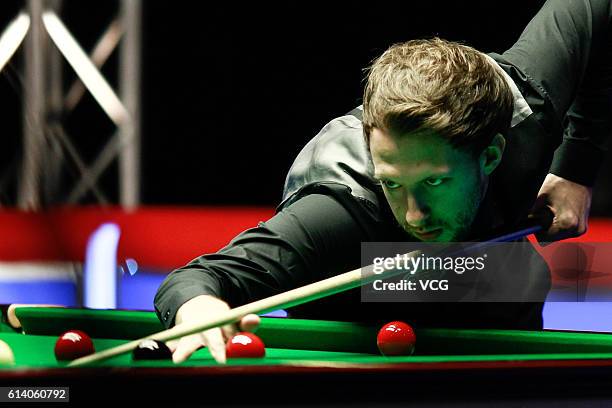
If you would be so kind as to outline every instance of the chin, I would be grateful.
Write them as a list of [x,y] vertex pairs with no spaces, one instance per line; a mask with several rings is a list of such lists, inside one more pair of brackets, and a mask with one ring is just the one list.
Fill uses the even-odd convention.
[[450,243],[451,242],[460,242],[463,235],[461,232],[445,230],[441,235],[434,240],[428,242]]
[[443,233],[438,237],[435,239],[427,241],[425,242],[442,243],[455,242],[455,239],[451,236]]

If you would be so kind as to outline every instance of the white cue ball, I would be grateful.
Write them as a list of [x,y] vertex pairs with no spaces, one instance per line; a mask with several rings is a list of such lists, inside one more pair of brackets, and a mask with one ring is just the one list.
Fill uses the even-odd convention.
[[0,341],[0,366],[10,366],[15,364],[15,360],[13,351],[7,343],[1,340]]

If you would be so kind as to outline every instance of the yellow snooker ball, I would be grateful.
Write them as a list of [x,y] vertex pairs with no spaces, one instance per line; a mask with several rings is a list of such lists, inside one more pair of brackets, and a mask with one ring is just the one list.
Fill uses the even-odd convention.
[[15,361],[14,354],[10,346],[5,342],[1,340],[0,341],[0,367],[5,366],[11,366],[15,364]]

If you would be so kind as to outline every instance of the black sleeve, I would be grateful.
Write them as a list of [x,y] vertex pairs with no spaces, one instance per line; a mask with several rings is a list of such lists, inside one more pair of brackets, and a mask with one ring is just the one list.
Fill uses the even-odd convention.
[[527,26],[516,43],[504,53],[504,58],[522,71],[522,75],[536,84],[538,89],[554,107],[555,128],[564,129],[562,142],[554,156],[550,172],[567,179],[588,186],[592,185],[603,159],[606,141],[612,129],[612,36],[611,21],[612,7],[609,0],[548,0]]
[[575,182],[588,186],[593,185],[607,148],[608,139],[612,133],[612,29],[607,34],[604,50],[594,55],[587,68],[587,72],[574,101],[567,113],[565,130],[562,144],[555,153],[551,173],[555,174]]
[[238,235],[230,244],[214,254],[203,255],[185,266],[172,272],[163,282],[155,297],[155,306],[159,319],[168,327],[173,325],[177,309],[186,301],[199,295],[209,294],[223,299],[233,307],[285,291],[359,267],[360,242],[368,240],[368,218],[365,211],[362,220],[354,208],[349,209],[332,196],[311,193],[284,209],[269,220]]

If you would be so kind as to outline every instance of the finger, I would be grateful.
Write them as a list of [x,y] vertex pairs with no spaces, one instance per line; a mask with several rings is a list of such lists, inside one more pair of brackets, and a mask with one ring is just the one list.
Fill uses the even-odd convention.
[[558,228],[560,232],[565,234],[569,236],[573,236],[577,235],[580,225],[580,218],[575,213],[567,211],[562,215],[564,216],[559,217]]
[[555,221],[549,230],[536,234],[536,237],[541,246],[545,246],[557,241],[578,236],[582,234],[580,231],[580,225],[570,225],[557,220]]
[[537,241],[541,246],[545,246],[557,240],[560,233],[556,211],[551,205],[546,205],[544,201],[540,201],[541,205],[538,204],[538,199],[532,209],[531,213],[533,217],[541,219],[542,225],[547,224],[548,228],[535,234]]
[[535,235],[538,242],[541,246],[546,246],[560,239],[561,239],[561,232],[559,228],[555,219],[548,230],[539,232]]
[[240,327],[242,331],[253,332],[254,332],[258,329],[261,320],[259,316],[255,314],[250,314],[243,317],[240,322]]
[[236,325],[234,324],[229,324],[222,327],[222,331],[224,339],[224,341],[226,341],[235,335],[238,330]]
[[189,358],[194,352],[206,344],[202,334],[195,334],[188,336],[184,337],[179,340],[173,353],[173,363],[179,363],[183,362]]
[[178,345],[179,341],[180,340],[171,340],[167,342],[166,343],[166,344],[173,354],[176,349]]
[[206,344],[212,357],[220,364],[224,364],[226,361],[225,342],[223,336],[222,329],[216,328],[204,332],[204,336],[206,340]]

